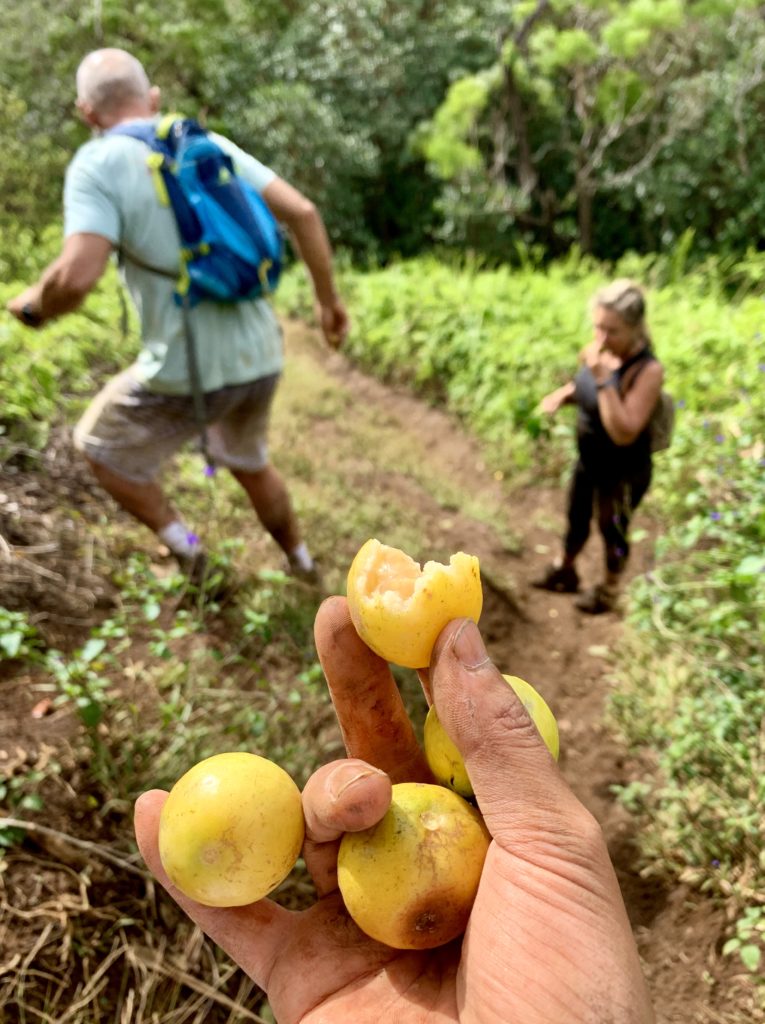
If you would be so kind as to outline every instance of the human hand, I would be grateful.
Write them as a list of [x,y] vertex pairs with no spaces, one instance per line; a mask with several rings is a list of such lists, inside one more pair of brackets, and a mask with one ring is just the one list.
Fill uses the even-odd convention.
[[594,341],[585,349],[585,363],[590,370],[597,384],[605,383],[620,364],[620,360],[606,348],[604,342]]
[[539,407],[541,412],[551,416],[558,412],[559,410],[573,394],[573,386],[569,383],[545,396],[541,401]]
[[291,912],[266,899],[246,907],[214,910],[189,901],[172,886],[161,868],[157,848],[158,817],[166,795],[157,790],[143,795],[136,804],[136,835],[146,863],[177,902],[266,992],[279,1024],[375,1024],[387,1016],[402,1024],[480,1021],[486,1024],[649,1024],[654,1020],[621,895],[599,827],[566,784],[519,700],[487,657],[477,627],[466,619],[452,622],[441,633],[422,685],[432,695],[441,721],[463,754],[486,824],[493,837],[466,935],[445,946],[427,951],[399,951],[366,937],[347,915],[337,888],[337,850],[342,833],[368,827],[380,819],[390,803],[390,782],[432,780],[388,666],[361,642],[350,620],[345,599],[337,596],[321,604],[315,626],[317,647],[350,759],[319,768],[302,793],[307,834],[303,857],[316,885],[318,901],[306,911]]
[[[25,326],[36,329],[42,326],[42,318],[35,312],[39,306],[39,289],[32,285],[23,291],[20,295],[6,303],[6,309]],[[30,316],[30,309],[33,314]]]
[[336,298],[329,304],[317,304],[317,317],[326,342],[334,349],[339,349],[348,334],[349,326],[349,317],[346,309],[340,298]]

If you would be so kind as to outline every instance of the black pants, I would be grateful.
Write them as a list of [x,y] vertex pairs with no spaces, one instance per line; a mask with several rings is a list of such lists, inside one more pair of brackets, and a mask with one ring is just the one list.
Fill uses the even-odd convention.
[[595,474],[579,460],[575,468],[569,494],[568,517],[569,524],[565,542],[566,555],[572,558],[579,554],[589,537],[593,509],[597,507],[598,525],[604,540],[607,570],[611,573],[620,573],[625,567],[629,553],[628,529],[631,517],[650,485],[652,468],[650,462],[636,470],[626,479],[603,478],[601,474]]

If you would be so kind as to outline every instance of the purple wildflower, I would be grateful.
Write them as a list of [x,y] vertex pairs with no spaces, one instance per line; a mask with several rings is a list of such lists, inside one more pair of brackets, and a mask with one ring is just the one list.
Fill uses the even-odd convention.
[[676,407],[680,409],[682,409],[686,407],[686,403],[684,399],[679,399],[676,403]]
[[717,522],[722,518],[722,514],[718,511],[711,511],[710,514],[710,520]]
[[720,865],[719,859],[714,858],[711,862],[711,864],[714,868],[718,868]]
[[715,441],[718,443],[723,443],[725,439],[724,435],[718,433],[715,437]]
[[200,544],[200,537],[193,532],[187,532],[187,542],[192,546]]
[[209,478],[215,476],[216,472],[216,467],[209,464],[205,466],[204,475]]

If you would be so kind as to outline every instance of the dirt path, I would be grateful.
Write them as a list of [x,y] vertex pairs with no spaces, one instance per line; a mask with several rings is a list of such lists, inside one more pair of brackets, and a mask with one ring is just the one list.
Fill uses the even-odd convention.
[[[572,788],[602,824],[634,928],[655,1003],[658,1024],[738,1024],[758,1018],[743,1007],[748,997],[732,998],[733,990],[748,980],[731,974],[730,963],[719,961],[719,944],[724,922],[723,913],[682,886],[669,890],[647,872],[639,872],[634,822],[614,798],[611,787],[635,777],[639,768],[603,723],[604,706],[612,684],[608,677],[618,653],[623,627],[618,615],[590,617],[577,612],[570,597],[545,594],[529,584],[557,549],[562,528],[564,495],[560,490],[534,486],[510,494],[486,467],[479,448],[450,416],[433,409],[408,394],[392,390],[354,369],[340,356],[325,357],[300,325],[288,326],[289,348],[321,363],[363,409],[384,409],[390,430],[399,431],[425,450],[438,472],[461,482],[467,499],[488,509],[504,509],[505,523],[496,520],[498,529],[453,507],[445,508],[409,474],[396,480],[386,473],[384,484],[406,494],[407,503],[422,532],[423,544],[478,554],[487,588],[481,626],[493,658],[500,667],[533,682],[549,701],[559,721],[562,748],[561,767]],[[600,567],[600,543],[594,535],[581,561],[583,579],[596,581]],[[630,572],[643,572],[650,566],[651,542],[636,544]],[[500,537],[508,525],[519,540],[514,551]],[[636,525],[650,530],[650,520],[639,516]]]

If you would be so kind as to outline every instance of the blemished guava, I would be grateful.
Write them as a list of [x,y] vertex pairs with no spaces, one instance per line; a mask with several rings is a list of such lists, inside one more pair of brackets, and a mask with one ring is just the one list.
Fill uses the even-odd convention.
[[304,835],[304,822],[300,791],[292,779],[281,767],[261,756],[244,752],[230,752],[216,755],[197,763],[175,783],[161,812],[159,830],[159,849],[162,865],[175,886],[195,901],[213,907],[243,906],[261,899],[276,887],[290,873],[301,851]]
[[359,927],[372,938],[398,949],[430,949],[448,942],[464,933],[478,888],[490,837],[479,812],[451,790],[434,784],[402,783],[392,786],[392,804],[381,821],[370,829],[343,835],[338,854],[338,884],[348,912]]
[[[438,782],[466,798],[474,797],[474,792],[462,756],[439,720],[435,707],[431,706],[426,717],[423,738],[425,752],[429,767]],[[559,755],[559,734],[556,720],[548,705],[532,685],[517,676],[503,675],[525,707],[552,756],[557,760]]]
[[478,558],[459,551],[451,556],[449,566],[430,560],[422,566],[400,550],[370,538],[361,548],[350,566],[347,583],[347,597],[350,614],[357,633],[370,648],[387,661],[414,669],[428,667],[433,647],[440,632],[452,619],[466,617],[478,622],[482,608],[482,592]]

